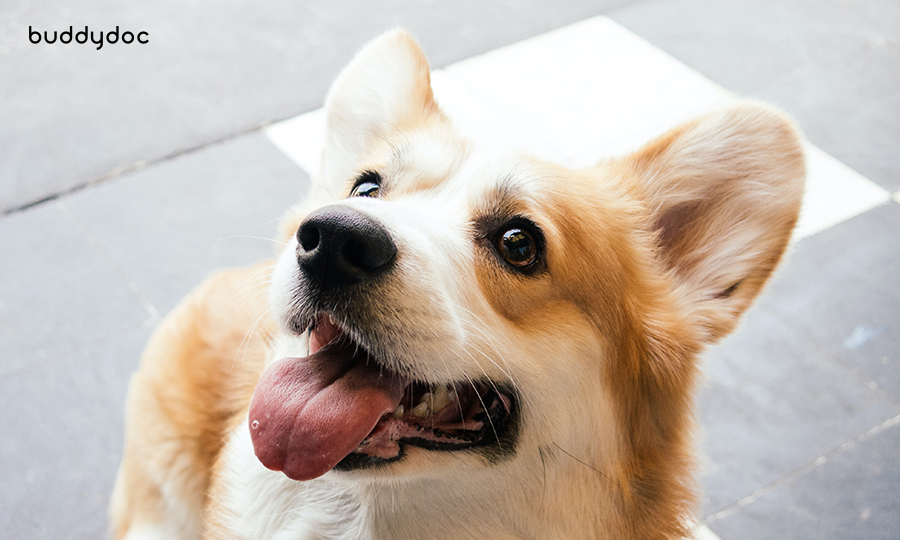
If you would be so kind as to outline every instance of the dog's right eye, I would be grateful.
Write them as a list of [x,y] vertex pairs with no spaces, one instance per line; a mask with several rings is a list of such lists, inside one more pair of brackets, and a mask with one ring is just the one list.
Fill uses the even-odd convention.
[[528,223],[511,223],[499,231],[494,243],[496,250],[502,259],[516,270],[528,273],[534,270],[540,261],[541,253],[541,235]]
[[351,197],[377,197],[381,187],[381,177],[377,172],[371,171],[366,171],[358,178],[350,194]]

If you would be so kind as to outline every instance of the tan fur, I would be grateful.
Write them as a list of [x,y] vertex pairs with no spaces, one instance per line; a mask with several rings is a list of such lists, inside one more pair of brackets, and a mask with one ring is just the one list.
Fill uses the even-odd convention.
[[[163,322],[149,345],[130,389],[125,453],[112,505],[113,524],[119,539],[136,530],[175,531],[184,538],[230,538],[296,531],[289,518],[310,500],[343,509],[350,524],[338,517],[326,534],[402,539],[429,537],[667,539],[687,537],[696,502],[692,452],[693,402],[700,350],[730,332],[770,276],[785,251],[799,211],[804,172],[801,144],[792,123],[777,111],[753,102],[740,102],[673,129],[631,156],[575,171],[522,156],[498,164],[468,167],[473,145],[460,137],[432,99],[425,56],[409,35],[394,32],[370,45],[340,76],[328,98],[328,130],[323,165],[308,201],[287,214],[282,237],[289,242],[308,211],[333,202],[354,206],[385,222],[401,243],[403,257],[389,286],[379,289],[372,317],[382,322],[381,333],[402,333],[415,351],[397,351],[396,366],[430,377],[484,376],[513,383],[521,393],[521,429],[514,456],[495,464],[461,453],[411,449],[400,463],[340,481],[316,480],[303,487],[263,468],[246,454],[246,410],[259,373],[295,339],[276,327],[255,283],[267,281],[271,265],[216,274],[194,292]],[[548,244],[544,269],[531,276],[519,275],[499,264],[489,237],[478,237],[479,220],[500,219],[523,215],[539,225]],[[345,200],[354,178],[364,170],[378,171],[389,180],[379,201]],[[295,264],[290,247],[275,269]]]
[[206,503],[212,469],[224,441],[224,435],[247,406],[267,354],[266,343],[274,330],[264,295],[271,263],[267,262],[248,269],[221,271],[211,276],[170,313],[153,335],[142,358],[140,369],[132,376],[127,405],[126,445],[111,504],[112,525],[117,538],[123,538],[128,531],[140,526],[169,520],[174,516],[184,516],[176,521],[181,538],[197,538],[202,527],[203,508]]

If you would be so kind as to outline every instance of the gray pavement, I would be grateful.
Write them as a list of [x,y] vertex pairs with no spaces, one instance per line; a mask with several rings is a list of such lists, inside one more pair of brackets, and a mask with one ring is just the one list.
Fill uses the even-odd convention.
[[[95,0],[75,8],[62,1],[30,2],[16,0],[0,3],[0,117],[4,126],[0,133],[0,212],[22,206],[220,141],[236,137],[270,123],[319,107],[332,80],[362,43],[399,24],[417,34],[437,67],[573,22],[626,2],[586,0],[564,2],[548,10],[539,2],[465,0],[457,2],[280,1],[260,3],[203,0],[187,3],[170,0],[148,3]],[[28,27],[41,31],[78,29],[148,31],[150,44],[106,45],[99,51],[92,45],[30,44]]]
[[[273,254],[276,220],[306,187],[309,178],[261,135],[258,127],[320,106],[330,80],[365,40],[398,23],[414,30],[437,67],[597,14],[605,14],[728,89],[772,101],[794,114],[812,142],[887,190],[900,191],[900,5],[894,0],[851,2],[839,0],[666,0],[556,3],[552,8],[537,2],[273,2],[262,4],[209,2],[136,4],[96,1],[76,9],[55,0],[38,4],[17,0],[0,4],[0,351],[0,537],[20,539],[105,537],[105,508],[122,448],[123,403],[129,376],[153,327],[204,275],[218,267],[248,264]],[[702,519],[724,540],[749,538],[900,539],[900,225],[900,204],[888,203],[801,242],[768,291],[735,334],[706,355],[707,381],[699,400],[704,458]],[[151,45],[106,49],[28,43],[27,28],[62,30],[70,26],[150,30]]]
[[752,0],[653,0],[635,3],[611,13],[613,19],[731,91],[763,99],[787,110],[797,119],[810,141],[869,179],[894,192],[900,190],[899,150],[900,138],[900,6],[896,0]]

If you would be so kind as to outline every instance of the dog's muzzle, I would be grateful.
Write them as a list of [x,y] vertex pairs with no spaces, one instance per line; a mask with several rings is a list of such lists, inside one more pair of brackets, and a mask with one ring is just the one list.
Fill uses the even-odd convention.
[[[370,310],[391,310],[390,275],[400,256],[391,234],[378,220],[347,205],[337,204],[321,208],[308,215],[298,228],[296,256],[301,275],[291,287],[294,312],[286,314],[286,325],[298,335],[308,333],[308,356],[280,358],[262,373],[251,401],[248,420],[255,453],[264,466],[299,481],[313,479],[333,469],[347,471],[375,467],[401,460],[408,446],[433,451],[481,451],[495,459],[505,454],[504,449],[514,447],[518,397],[507,385],[484,379],[430,381],[414,373],[392,356],[393,347],[414,348],[415,320],[394,321],[386,327]],[[372,335],[383,338],[393,332],[390,348],[373,347]]]
[[334,287],[356,284],[387,272],[392,266],[397,254],[397,249],[388,231],[375,219],[355,209],[341,205],[329,205],[314,211],[302,222],[297,232],[297,257],[299,265],[306,277],[322,290]]

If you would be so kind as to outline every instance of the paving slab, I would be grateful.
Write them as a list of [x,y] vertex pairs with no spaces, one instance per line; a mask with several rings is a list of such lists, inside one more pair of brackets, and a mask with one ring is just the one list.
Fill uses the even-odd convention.
[[67,356],[89,344],[151,320],[151,316],[126,275],[117,267],[100,246],[90,240],[79,227],[63,202],[57,202],[0,219],[0,349],[0,378],[38,363]]
[[[900,21],[900,6],[890,0],[873,0],[862,4],[836,0],[758,0],[752,3],[735,0],[652,0],[631,5],[609,13],[611,18],[726,87],[748,93],[765,88],[777,81],[816,66],[827,66],[846,61],[848,56],[864,54],[873,44],[900,43],[896,30]],[[868,82],[877,82],[879,74],[871,73]],[[864,62],[864,57],[858,56],[857,60]]]
[[768,291],[763,303],[789,324],[856,373],[858,379],[900,404],[900,271],[900,204],[890,202],[803,241],[797,246],[788,263]]
[[701,442],[703,499],[701,516],[709,516],[773,482],[900,412],[900,406],[871,388],[825,349],[768,309],[763,304],[752,309],[738,331],[706,356],[705,370],[709,378],[698,399],[698,417],[702,427]]
[[[437,66],[445,64],[629,3],[623,0],[573,0],[550,8],[538,1],[385,2],[373,3],[352,0],[300,2],[279,1],[252,5],[204,0],[187,4],[171,0],[140,5],[103,0],[73,5],[56,0],[48,2],[12,2],[0,6],[0,156],[0,211],[17,207],[121,171],[236,135],[255,128],[320,106],[334,77],[364,42],[397,25],[408,26],[424,42]],[[28,29],[64,32],[72,26],[75,33],[86,26],[95,31],[148,31],[149,44],[106,45],[98,51],[94,45],[30,43]]]
[[849,442],[827,456],[823,456],[785,480],[753,496],[711,522],[709,527],[727,540],[755,540],[787,537],[796,540],[896,540],[900,531],[900,499],[896,496],[900,483],[900,416]]
[[900,187],[900,167],[896,155],[896,142],[900,133],[900,109],[897,105],[900,52],[900,4],[892,0],[874,0],[861,3],[838,0],[763,0],[751,2],[736,0],[655,0],[631,5],[609,13],[611,18],[728,89],[772,101],[797,117],[811,141],[891,192]]
[[0,377],[0,432],[0,525],[4,538],[26,539],[98,539],[107,537],[106,510],[123,448],[124,405],[128,382],[152,329],[139,327],[118,334],[90,347],[64,355],[10,376]]
[[[811,66],[807,69],[780,80],[760,92],[758,96],[788,109],[803,127],[808,137],[839,160],[891,192],[900,189],[900,158],[896,152],[900,135],[900,44],[876,42],[851,58],[828,66]],[[896,29],[900,33],[900,19]],[[873,78],[872,73],[880,74]]]
[[218,268],[249,265],[275,255],[280,246],[274,241],[281,216],[307,192],[308,176],[273,147],[261,134],[256,133],[177,158],[117,180],[67,197],[66,204],[73,218],[97,244],[102,247],[135,285],[141,296],[161,314],[167,313],[207,275]]

